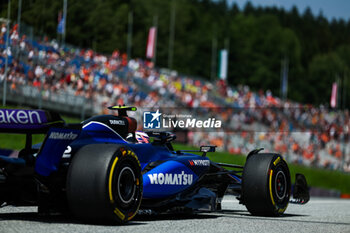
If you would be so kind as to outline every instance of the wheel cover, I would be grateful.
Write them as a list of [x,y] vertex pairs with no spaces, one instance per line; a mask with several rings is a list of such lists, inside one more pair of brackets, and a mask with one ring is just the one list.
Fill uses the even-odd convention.
[[118,178],[117,187],[117,191],[119,198],[124,204],[128,204],[134,200],[134,196],[136,191],[136,185],[135,187],[136,180],[134,172],[131,168],[127,166],[122,169]]
[[286,176],[282,170],[279,170],[275,177],[275,193],[277,197],[279,200],[283,200],[286,196],[287,190],[287,181]]

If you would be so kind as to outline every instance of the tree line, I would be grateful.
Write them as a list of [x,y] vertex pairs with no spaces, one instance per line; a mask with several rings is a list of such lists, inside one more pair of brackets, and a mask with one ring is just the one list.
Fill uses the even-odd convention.
[[[217,40],[217,50],[225,48],[225,41],[229,41],[228,82],[233,85],[247,84],[254,90],[271,90],[274,95],[281,95],[280,86],[281,62],[287,57],[289,68],[288,99],[317,105],[329,103],[332,82],[338,82],[343,103],[350,107],[350,102],[343,101],[349,99],[350,79],[350,22],[341,19],[329,21],[322,13],[315,16],[309,8],[302,12],[295,7],[288,11],[274,7],[255,7],[249,2],[241,9],[235,4],[229,6],[225,0],[212,1],[208,0],[178,0],[172,1],[152,0],[68,0],[66,42],[83,48],[92,48],[102,53],[111,53],[114,49],[127,52],[128,15],[131,11],[133,16],[131,57],[145,58],[148,29],[153,26],[155,15],[158,20],[157,67],[168,67],[169,42],[171,11],[175,9],[175,30],[172,68],[182,73],[210,79],[213,40]],[[58,15],[62,12],[63,1],[27,0],[22,2],[22,22],[32,26],[36,35],[46,35],[51,38],[57,38]],[[18,1],[12,0],[11,9],[11,18],[13,22],[17,20]],[[3,0],[0,4],[0,17],[7,18],[7,3]]]

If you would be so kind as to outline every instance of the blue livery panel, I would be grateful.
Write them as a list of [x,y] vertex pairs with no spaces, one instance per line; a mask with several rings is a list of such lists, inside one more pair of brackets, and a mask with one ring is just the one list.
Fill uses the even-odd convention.
[[82,127],[82,131],[78,130],[61,128],[51,128],[48,133],[42,148],[38,155],[35,167],[35,171],[40,175],[47,176],[57,170],[63,154],[68,145],[79,148],[84,145],[94,143],[114,143],[127,144],[137,154],[142,166],[142,171],[149,163],[161,160],[161,164],[152,169],[143,175],[143,198],[166,198],[184,191],[196,183],[201,176],[207,172],[210,166],[210,160],[206,157],[202,157],[198,155],[190,154],[186,154],[178,155],[169,150],[166,146],[162,145],[144,144],[136,144],[127,142],[114,130],[107,125],[99,122],[92,121]]
[[127,143],[117,132],[105,124],[99,122],[93,121],[83,126],[82,133],[83,131],[84,136],[90,136],[93,140],[97,142],[108,143]]
[[63,128],[50,128],[50,129],[40,150],[37,157],[35,165],[35,171],[39,174],[43,176],[49,176],[53,171],[57,171],[64,152],[69,144],[75,140],[80,135],[80,130]]
[[139,161],[140,161],[142,170],[151,162],[155,161],[162,160],[174,159],[176,156],[164,146],[156,146],[149,143],[150,144],[133,144],[131,143],[127,145],[135,152],[135,153],[138,157]]

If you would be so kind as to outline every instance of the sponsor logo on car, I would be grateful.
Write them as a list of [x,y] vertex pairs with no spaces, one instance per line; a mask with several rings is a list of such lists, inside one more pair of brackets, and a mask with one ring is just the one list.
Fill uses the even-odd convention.
[[0,123],[17,124],[40,124],[43,122],[39,113],[40,112],[35,111],[25,110],[0,110]]
[[158,173],[148,174],[149,179],[151,184],[166,185],[191,185],[193,182],[193,175],[191,174],[186,174],[183,170],[180,174],[174,173],[176,174],[170,173]]
[[210,161],[208,160],[189,160],[190,165],[193,166],[210,166]]
[[66,133],[60,132],[51,132],[49,136],[49,139],[58,140],[73,140],[77,138],[78,136],[78,134],[74,134],[73,132]]
[[117,125],[125,125],[125,122],[122,120],[109,120],[110,124]]

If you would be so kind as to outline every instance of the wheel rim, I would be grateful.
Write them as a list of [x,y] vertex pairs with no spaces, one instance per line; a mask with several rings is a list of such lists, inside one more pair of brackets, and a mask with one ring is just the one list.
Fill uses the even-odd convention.
[[128,204],[133,200],[136,189],[135,184],[135,175],[133,171],[130,167],[124,167],[121,171],[119,176],[117,186],[118,192],[117,192],[120,199],[124,204]]
[[285,198],[287,190],[287,180],[285,175],[283,171],[280,170],[276,175],[275,180],[275,192],[278,199],[281,200]]

